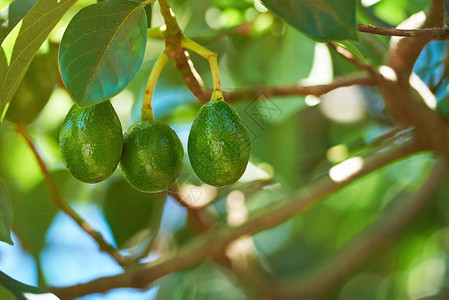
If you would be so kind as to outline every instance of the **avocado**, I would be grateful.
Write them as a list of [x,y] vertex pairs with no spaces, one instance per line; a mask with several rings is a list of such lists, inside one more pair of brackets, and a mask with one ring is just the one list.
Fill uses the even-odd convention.
[[250,139],[247,131],[234,108],[222,100],[212,100],[201,107],[192,125],[189,136],[188,143],[188,153],[191,165],[197,176],[204,182],[210,185],[217,186],[229,185],[236,182],[243,174],[249,161],[250,153]]
[[124,143],[120,166],[123,174],[128,183],[136,189],[143,192],[159,192],[168,189],[175,181],[181,172],[184,154],[182,144],[179,138],[171,127],[164,122],[153,120],[145,120],[133,124],[124,135]]
[[120,121],[110,101],[105,101],[96,105],[82,108],[75,104],[70,109],[64,121],[60,134],[59,141],[62,157],[65,164],[74,177],[81,181],[88,183],[95,183],[103,180],[109,177],[116,169],[121,156],[123,144],[123,136]]

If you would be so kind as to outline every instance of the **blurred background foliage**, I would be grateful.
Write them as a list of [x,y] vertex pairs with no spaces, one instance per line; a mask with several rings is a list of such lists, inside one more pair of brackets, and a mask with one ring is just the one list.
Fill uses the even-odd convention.
[[[197,206],[208,205],[205,209],[224,223],[230,220],[230,204],[237,198],[245,200],[238,208],[244,215],[306,185],[337,163],[370,150],[376,138],[394,128],[394,124],[376,90],[366,87],[350,87],[336,90],[321,97],[266,97],[263,87],[296,84],[326,84],[339,75],[357,73],[356,69],[324,44],[316,42],[284,23],[256,0],[172,0],[171,5],[185,34],[218,54],[223,86],[226,91],[242,87],[261,87],[257,99],[246,99],[235,106],[247,127],[252,140],[252,156],[247,171],[237,184],[219,189],[205,186],[196,178],[186,157],[182,174],[177,183],[178,191],[152,195],[136,192],[124,182],[119,169],[109,180],[93,185],[80,183],[69,174],[62,162],[58,146],[58,135],[63,120],[72,103],[70,97],[60,84],[55,86],[48,103],[35,122],[28,126],[29,132],[57,182],[61,192],[71,205],[112,243],[126,252],[149,261],[166,254],[198,234],[185,209],[175,200],[181,198]],[[56,286],[71,285],[122,271],[107,255],[99,252],[96,245],[69,219],[54,207],[35,158],[23,139],[16,134],[13,123],[6,122],[0,128],[0,176],[7,184],[14,208],[13,233],[14,246],[0,244],[0,270],[24,283]],[[279,278],[306,274],[327,262],[335,253],[388,210],[392,204],[419,189],[434,161],[430,154],[422,153],[375,172],[334,194],[321,204],[273,229],[254,235],[254,249],[268,272]],[[370,261],[350,281],[327,294],[323,299],[355,300],[418,299],[433,295],[449,283],[449,209],[448,204],[449,184],[445,184],[432,203],[400,238],[392,242],[389,249]],[[211,261],[206,261],[185,271],[163,277],[145,291],[122,289],[105,294],[86,296],[81,299],[248,299],[247,289],[230,272]],[[201,103],[191,95],[171,61],[164,70],[156,88],[154,99],[155,118],[169,123],[176,130],[185,147],[190,126]],[[415,73],[436,92],[439,111],[445,116],[449,111],[449,98],[447,90],[447,42],[434,41],[427,45],[416,63]],[[144,65],[130,86],[111,100],[125,129],[139,119],[143,90],[153,62],[163,50],[164,41],[150,39],[148,43]],[[358,5],[357,17],[360,22],[389,27],[397,25],[410,15],[424,9],[429,1],[365,0]],[[359,33],[359,40],[353,43],[370,63],[378,66],[384,61],[389,38]],[[76,12],[95,1],[79,0],[51,34],[45,52],[59,43],[65,28]],[[207,62],[193,53],[191,58],[207,86],[212,86]],[[152,10],[152,26],[164,24],[155,3]],[[12,1],[0,0],[1,17]],[[36,86],[30,93],[45,93]]]

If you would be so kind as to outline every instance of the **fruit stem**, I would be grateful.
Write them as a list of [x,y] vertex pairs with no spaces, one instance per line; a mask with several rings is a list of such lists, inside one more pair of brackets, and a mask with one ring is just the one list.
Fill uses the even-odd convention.
[[144,3],[142,4],[146,5],[150,4],[156,1],[157,0],[146,0],[142,2]]
[[204,58],[208,60],[210,66],[212,77],[214,90],[211,96],[211,100],[224,100],[219,73],[219,70],[217,57],[217,53],[214,52],[204,47],[192,40],[184,36],[181,42],[181,46],[187,49],[189,49],[195,52]]
[[159,56],[159,57],[154,64],[148,79],[148,82],[146,86],[143,101],[141,113],[141,121],[148,120],[154,120],[152,105],[152,98],[156,83],[159,77],[161,72],[165,65],[170,59],[165,51]]
[[147,30],[147,38],[162,38],[164,37],[164,33],[166,29],[166,27],[164,24],[163,26],[157,27],[153,27]]

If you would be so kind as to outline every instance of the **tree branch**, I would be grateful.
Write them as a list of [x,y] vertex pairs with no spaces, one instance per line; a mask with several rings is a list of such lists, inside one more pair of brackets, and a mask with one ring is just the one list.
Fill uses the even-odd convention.
[[63,199],[53,178],[48,170],[46,165],[42,158],[38,152],[25,127],[19,124],[16,129],[17,133],[23,137],[35,156],[37,160],[51,194],[54,204],[58,207],[68,216],[76,222],[78,226],[95,240],[99,246],[100,250],[109,254],[119,265],[123,267],[126,265],[125,260],[119,252],[112,246],[106,242],[100,233],[94,230],[90,224],[86,221]]
[[275,87],[258,87],[237,89],[232,91],[224,92],[224,96],[227,102],[233,103],[234,102],[253,100],[262,93],[267,97],[286,96],[296,95],[301,96],[312,95],[317,97],[327,93],[335,89],[355,85],[361,85],[374,86],[377,82],[371,77],[356,75],[358,76],[350,76],[338,78],[334,81],[328,84],[313,85],[307,86],[296,85]]
[[358,31],[366,33],[388,36],[414,37],[428,37],[434,39],[449,39],[449,32],[447,28],[441,27],[430,28],[418,29],[404,29],[390,28],[378,27],[374,25],[357,24],[358,28]]
[[[242,251],[237,259],[226,253],[226,249],[222,249],[223,251],[219,252],[213,256],[214,261],[228,270],[229,270],[238,278],[241,288],[248,293],[251,299],[253,298],[262,299],[263,291],[262,287],[266,287],[270,285],[269,282],[272,282],[272,278],[269,279],[264,277],[264,272],[257,254],[252,252],[248,249]],[[178,193],[175,192],[171,194],[179,204],[186,208],[189,219],[199,233],[203,233],[213,229],[217,225],[219,220],[212,214],[204,208],[192,207],[187,202],[182,200]],[[248,190],[245,193],[246,199],[248,196]],[[244,261],[240,260],[244,255]]]
[[[432,40],[432,37],[422,37],[420,38],[396,38],[391,40],[392,49],[389,60],[389,65],[398,73],[398,77],[404,78],[407,82],[412,70],[415,62],[425,45]],[[418,14],[413,15],[403,23],[410,27],[415,27],[419,29],[433,28],[442,26],[443,18],[443,13],[442,0],[431,0],[429,8],[424,21],[422,19],[422,15]]]
[[[364,77],[350,77],[338,79],[330,84],[309,86],[297,86],[299,85],[280,87],[259,87],[225,92],[224,96],[227,102],[236,102],[244,100],[252,100],[263,91],[269,97],[278,96],[301,95],[310,95],[319,96],[337,88],[355,85],[375,85],[375,71],[370,65],[362,63],[353,58],[351,53],[340,47],[339,51],[359,67],[369,72],[372,78]],[[194,96],[201,102],[208,102],[213,91],[205,88],[201,77],[195,68],[185,48],[181,46],[182,32],[177,23],[176,19],[171,15],[169,6],[166,0],[160,1],[161,7],[161,13],[163,14],[167,28],[166,33],[164,37],[166,41],[166,52],[175,62],[175,66],[181,74],[185,83]]]
[[443,4],[443,29],[444,27],[447,31],[449,28],[449,0],[442,0]]
[[175,66],[180,73],[186,85],[192,93],[198,100],[202,102],[206,102],[210,100],[210,96],[212,92],[208,93],[204,88],[204,84],[201,77],[195,68],[193,64],[187,51],[179,45],[179,46],[173,53],[173,57],[175,62]]
[[[371,77],[356,75],[338,78],[329,84],[314,85],[306,86],[297,85],[274,87],[261,87],[243,88],[224,92],[224,97],[227,102],[232,103],[243,101],[250,101],[255,99],[263,92],[265,96],[269,97],[298,95],[303,96],[309,95],[320,96],[338,88],[356,85],[363,85],[372,86],[376,85],[376,81],[372,75]],[[176,67],[181,74],[185,82],[189,89],[200,102],[208,102],[213,91],[205,88],[202,79],[195,69],[188,55],[183,48],[179,48],[173,55]],[[370,69],[371,74],[374,69],[366,66],[361,69]]]
[[351,52],[344,48],[334,43],[329,42],[331,43],[328,43],[331,47],[335,49],[336,52],[355,65],[359,69],[367,71],[373,79],[373,80],[377,78],[378,77],[378,73],[376,69],[372,66],[370,64],[364,63],[355,58],[353,54]]
[[367,261],[380,254],[383,249],[394,241],[394,238],[407,227],[432,199],[434,193],[442,183],[449,169],[448,161],[444,159],[440,159],[436,164],[432,172],[420,190],[414,195],[404,200],[398,200],[395,208],[384,217],[373,224],[362,232],[352,242],[348,243],[342,251],[329,263],[307,278],[300,280],[290,280],[283,285],[286,292],[284,299],[303,299],[316,298],[346,281]]
[[[405,127],[412,126],[416,128],[417,143],[424,149],[431,149],[449,158],[449,132],[448,123],[442,119],[440,115],[425,105],[420,97],[410,86],[409,79],[415,62],[423,48],[426,44],[432,40],[429,36],[422,38],[398,38],[392,41],[392,48],[390,53],[389,66],[384,66],[380,68],[380,75],[378,81],[378,87],[383,96],[388,107],[399,122]],[[414,15],[404,23],[411,23],[419,28],[442,26],[443,14],[442,0],[433,0],[430,5],[425,21],[418,15]]]
[[169,57],[174,59],[176,67],[180,73],[185,83],[194,96],[199,100],[206,103],[209,99],[204,91],[203,83],[201,78],[194,67],[186,49],[181,46],[181,42],[183,38],[183,34],[179,26],[175,17],[172,12],[167,0],[158,0],[160,6],[160,10],[165,22],[166,28],[164,31],[164,37],[166,45],[166,49],[165,51]]
[[357,179],[398,159],[403,158],[417,151],[414,140],[410,140],[397,144],[391,144],[368,155],[360,158],[361,166],[348,173],[346,177],[334,181],[327,175],[317,180],[310,185],[291,196],[269,205],[253,214],[246,223],[239,226],[230,228],[224,225],[214,230],[210,230],[172,254],[149,263],[140,265],[122,274],[102,278],[83,284],[62,288],[52,288],[51,290],[63,299],[71,299],[93,293],[101,293],[116,288],[125,287],[144,288],[153,281],[166,275],[183,269],[221,251],[231,242],[244,235],[252,235],[280,224],[299,213],[320,202],[328,195],[348,185]]

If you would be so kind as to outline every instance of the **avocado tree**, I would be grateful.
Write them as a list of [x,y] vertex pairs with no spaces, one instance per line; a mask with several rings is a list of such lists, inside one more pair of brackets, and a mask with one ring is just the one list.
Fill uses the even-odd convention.
[[449,48],[449,1],[339,0],[213,0],[209,1],[125,0],[0,0],[0,242],[0,299],[400,299],[448,299],[448,194],[449,148]]

